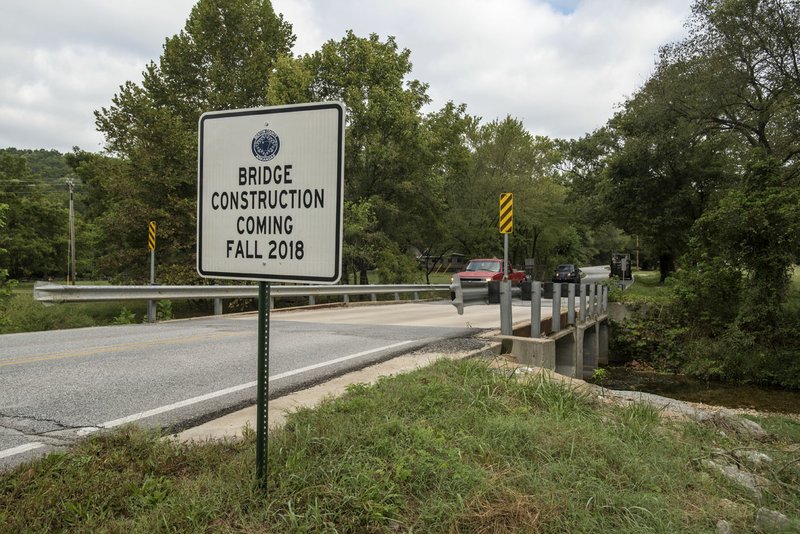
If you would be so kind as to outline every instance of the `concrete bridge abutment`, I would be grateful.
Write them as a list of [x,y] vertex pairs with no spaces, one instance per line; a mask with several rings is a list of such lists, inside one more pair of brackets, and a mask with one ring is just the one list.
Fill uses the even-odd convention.
[[[512,355],[520,364],[533,367],[541,367],[569,377],[582,379],[591,377],[599,365],[606,365],[608,361],[608,316],[604,314],[593,318],[588,318],[585,322],[536,338],[519,335],[499,335],[502,345],[502,352]],[[522,324],[514,331],[519,334],[530,332],[530,325]]]

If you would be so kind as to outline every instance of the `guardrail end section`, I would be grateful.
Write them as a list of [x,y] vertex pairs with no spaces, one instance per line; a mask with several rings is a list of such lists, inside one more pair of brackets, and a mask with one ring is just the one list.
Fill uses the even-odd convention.
[[464,311],[464,300],[463,291],[460,280],[459,276],[456,274],[454,277],[453,283],[450,287],[450,293],[451,303],[455,306],[457,311],[459,315],[463,315]]
[[34,283],[33,294],[34,300],[42,302],[45,306],[49,306],[57,301],[48,290],[59,286],[58,285],[43,281],[37,281]]

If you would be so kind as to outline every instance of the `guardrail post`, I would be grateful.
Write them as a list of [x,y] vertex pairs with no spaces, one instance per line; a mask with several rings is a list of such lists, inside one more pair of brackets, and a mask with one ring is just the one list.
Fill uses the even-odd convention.
[[395,297],[395,301],[399,301],[401,300],[400,298],[400,294],[397,292],[394,293]]
[[579,319],[580,323],[584,323],[586,320],[586,300],[587,294],[588,284],[580,284],[579,311]]
[[309,305],[315,305],[315,298],[313,295],[309,295],[308,297],[309,301]]
[[561,328],[560,322],[561,310],[561,283],[553,283],[552,312],[551,322],[552,332],[559,332]]
[[345,304],[349,304],[350,303],[350,299],[348,294],[344,294],[343,297],[343,301]]
[[372,293],[371,296],[371,300],[372,302],[376,302],[377,301],[377,297],[376,293]]
[[501,333],[504,335],[513,335],[512,316],[512,295],[511,280],[504,280],[500,282],[500,311]]
[[537,338],[541,337],[541,307],[542,287],[541,282],[534,281],[530,284],[532,285],[531,306],[531,338]]
[[576,285],[572,283],[568,285],[568,324],[572,325],[576,325],[575,316],[575,289]]
[[414,300],[420,300],[419,298],[419,294],[418,292],[414,292]]
[[222,299],[220,298],[215,298],[214,301],[214,315],[222,315],[223,313],[223,308]]
[[601,310],[602,313],[606,313],[608,308],[608,287],[606,286],[602,286]]
[[597,288],[596,284],[590,284],[589,303],[589,313],[590,317],[596,317],[596,288]]

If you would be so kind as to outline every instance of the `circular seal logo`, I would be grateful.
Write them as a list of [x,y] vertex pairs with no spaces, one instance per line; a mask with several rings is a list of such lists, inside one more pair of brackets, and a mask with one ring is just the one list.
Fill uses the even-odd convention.
[[253,138],[251,146],[253,155],[260,161],[268,161],[274,158],[278,153],[280,149],[280,140],[277,134],[273,131],[269,129],[265,129],[258,132]]

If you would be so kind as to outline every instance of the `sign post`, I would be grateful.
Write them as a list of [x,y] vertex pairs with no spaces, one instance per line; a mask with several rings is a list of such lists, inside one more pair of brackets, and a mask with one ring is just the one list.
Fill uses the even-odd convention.
[[259,281],[258,356],[256,444],[256,478],[260,487],[267,488],[267,441],[268,419],[270,282],[337,283],[341,274],[345,107],[337,101],[261,108],[207,112],[201,116],[199,122],[197,272],[204,277]]
[[513,335],[512,320],[512,306],[511,283],[508,279],[508,266],[509,256],[508,252],[509,234],[513,232],[513,193],[503,193],[500,195],[499,214],[499,228],[500,232],[504,237],[504,246],[503,279],[500,285],[501,289],[500,296],[501,333],[504,335]]
[[[156,235],[156,221],[150,221],[148,225],[148,247],[150,251],[150,284],[155,285],[155,257]],[[156,322],[155,302],[156,301],[150,300],[148,302],[147,315],[149,324]]]
[[262,281],[259,285],[258,332],[257,393],[257,411],[256,470],[256,480],[260,487],[266,489],[267,474],[266,465],[268,447],[267,446],[268,414],[267,406],[269,393],[269,331],[270,311],[269,307],[270,297],[270,284]]

